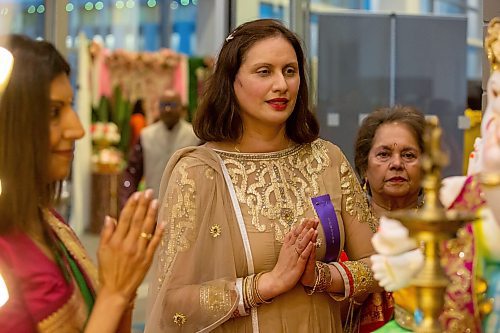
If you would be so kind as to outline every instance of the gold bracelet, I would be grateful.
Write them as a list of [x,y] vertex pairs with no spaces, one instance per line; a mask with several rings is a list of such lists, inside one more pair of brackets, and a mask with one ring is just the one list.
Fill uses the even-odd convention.
[[495,187],[500,185],[500,173],[490,172],[488,173],[481,173],[479,177],[479,181],[482,186],[487,187]]
[[330,286],[332,282],[332,279],[331,272],[328,265],[322,262],[316,262],[317,267],[318,265],[318,270],[321,272],[319,282],[315,289],[315,292],[322,292],[327,291]]
[[253,283],[255,276],[254,274],[251,275],[245,278],[247,280],[246,283],[245,289],[247,298],[247,302],[248,308],[252,308],[257,306],[256,299],[255,301],[255,296],[253,290]]
[[331,284],[332,280],[331,272],[328,265],[320,261],[316,261],[315,272],[316,276],[314,285],[312,288],[308,287],[305,288],[307,295],[311,295],[317,292],[322,292],[327,291]]
[[245,310],[250,308],[248,301],[247,286],[248,281],[248,277],[244,277],[242,281],[242,286],[243,302]]
[[260,278],[265,272],[263,271],[256,275],[253,281],[253,288],[255,296],[256,296],[257,300],[260,304],[267,304],[271,303],[271,299],[267,301],[263,299],[258,290],[258,282]]

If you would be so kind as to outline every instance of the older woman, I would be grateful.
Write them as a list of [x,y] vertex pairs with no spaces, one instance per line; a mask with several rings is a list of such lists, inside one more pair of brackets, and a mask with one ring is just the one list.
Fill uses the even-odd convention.
[[[151,311],[146,326],[146,332],[310,332],[342,332],[338,300],[359,296],[376,290],[367,256],[373,251],[370,242],[376,222],[371,215],[356,178],[344,155],[337,146],[318,138],[318,124],[308,105],[308,92],[304,54],[297,36],[275,20],[257,20],[240,25],[226,38],[194,121],[195,133],[207,144],[178,151],[169,162],[162,180],[160,218],[168,223],[159,254],[156,283],[150,291]],[[340,264],[337,259],[343,248],[351,260]]]
[[[355,168],[360,178],[375,216],[380,217],[391,211],[399,209],[412,209],[417,208],[422,204],[421,189],[420,183],[421,175],[420,165],[423,148],[423,131],[425,124],[425,119],[422,113],[409,106],[396,106],[378,109],[367,116],[359,129],[355,145]],[[394,310],[392,296],[387,293],[378,293],[373,295],[362,305],[360,319],[361,332],[370,332],[379,327],[389,320]],[[400,295],[396,295],[398,301]]]

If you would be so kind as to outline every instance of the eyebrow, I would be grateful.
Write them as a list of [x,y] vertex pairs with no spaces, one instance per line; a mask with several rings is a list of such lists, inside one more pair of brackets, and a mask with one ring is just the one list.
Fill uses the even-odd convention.
[[[274,65],[269,63],[258,63],[251,66],[254,67],[260,67],[265,66],[274,67]],[[298,67],[298,62],[291,62],[286,64],[285,64],[284,68],[285,67],[289,66]]]
[[[375,149],[382,149],[393,150],[393,146],[386,145],[383,145],[375,147]],[[417,150],[418,152],[418,148],[417,147],[409,146],[403,146],[402,151],[409,150]]]

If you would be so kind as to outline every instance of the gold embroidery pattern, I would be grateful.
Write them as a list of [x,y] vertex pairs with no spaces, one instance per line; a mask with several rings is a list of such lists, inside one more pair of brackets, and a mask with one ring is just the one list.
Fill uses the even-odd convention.
[[43,209],[42,212],[44,220],[48,223],[57,236],[63,243],[72,257],[76,260],[85,273],[89,280],[92,289],[97,290],[98,286],[98,275],[96,266],[92,262],[86,251],[70,227],[62,222],[47,209]]
[[173,322],[179,326],[180,326],[184,325],[187,321],[187,316],[182,313],[175,313],[173,317]]
[[378,225],[378,219],[373,215],[366,198],[359,183],[356,178],[352,169],[344,157],[340,167],[341,186],[342,194],[346,196],[346,210],[351,216],[355,216],[360,223],[368,223],[372,232],[376,232]]
[[177,178],[176,183],[177,186],[173,186],[167,195],[168,200],[166,200],[165,212],[170,212],[170,216],[166,217],[169,222],[170,228],[164,232],[160,247],[159,264],[161,273],[159,279],[158,290],[160,289],[164,278],[170,268],[176,253],[190,249],[193,236],[191,235],[195,227],[196,215],[196,207],[195,200],[196,192],[194,180],[190,178],[186,169],[186,164],[181,162],[177,168],[179,175],[171,175]]
[[462,196],[461,199],[459,195],[459,198],[454,203],[452,207],[454,209],[466,210],[471,211],[475,211],[481,207],[485,204],[485,200],[482,193],[480,183],[477,175],[473,175],[475,176],[471,176],[471,179],[467,181],[464,187],[461,192]]
[[210,180],[213,180],[214,179],[214,175],[215,173],[214,169],[210,168],[207,168],[205,171],[205,177]]
[[310,144],[300,145],[275,153],[257,154],[233,153],[218,151],[224,162],[234,186],[237,197],[243,209],[247,209],[251,219],[251,224],[260,232],[264,232],[270,228],[274,228],[276,240],[282,242],[285,235],[303,214],[312,208],[308,198],[319,194],[319,176],[330,163],[327,149],[322,140],[317,140]]
[[216,238],[220,236],[222,231],[220,226],[219,224],[215,224],[210,227],[210,233],[213,238]]
[[457,232],[457,238],[447,242],[443,248],[442,263],[447,275],[450,279],[450,283],[447,288],[447,292],[445,296],[445,307],[441,318],[446,325],[446,332],[463,332],[465,327],[469,328],[471,332],[479,331],[474,318],[467,309],[467,304],[472,301],[471,295],[472,277],[470,270],[468,270],[464,264],[473,262],[473,236],[464,227]]
[[53,333],[62,332],[73,333],[82,332],[88,317],[85,303],[78,288],[75,286],[72,297],[59,309],[37,324],[37,331],[41,333]]
[[347,261],[343,263],[347,268],[350,272],[353,279],[353,288],[352,297],[362,294],[367,292],[378,285],[377,281],[374,279],[372,270],[367,264],[361,261]]
[[231,295],[231,291],[221,287],[209,285],[202,285],[200,289],[200,302],[201,308],[208,311],[213,313],[214,315],[218,315],[226,313],[232,308]]

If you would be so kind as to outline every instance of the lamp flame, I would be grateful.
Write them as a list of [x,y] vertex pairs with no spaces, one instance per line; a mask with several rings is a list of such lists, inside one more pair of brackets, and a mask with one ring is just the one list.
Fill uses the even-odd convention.
[[6,284],[1,274],[0,275],[0,307],[1,307],[8,301],[9,297],[8,289],[7,288]]
[[14,59],[12,53],[6,49],[2,47],[0,47],[0,94],[2,93],[6,86],[12,70]]

